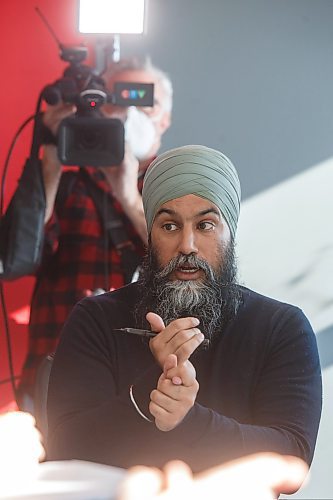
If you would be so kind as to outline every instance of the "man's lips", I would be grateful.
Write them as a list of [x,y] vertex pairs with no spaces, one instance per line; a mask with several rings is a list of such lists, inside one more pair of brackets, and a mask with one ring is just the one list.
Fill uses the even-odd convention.
[[172,275],[177,279],[184,280],[191,279],[195,279],[201,277],[202,277],[202,269],[198,267],[180,266],[173,271]]
[[198,271],[200,269],[196,267],[183,266],[179,266],[181,267],[176,268],[176,271],[188,273],[194,273]]

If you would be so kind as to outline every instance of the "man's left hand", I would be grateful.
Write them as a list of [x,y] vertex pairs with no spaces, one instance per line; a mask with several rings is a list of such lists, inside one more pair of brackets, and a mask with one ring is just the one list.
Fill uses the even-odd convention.
[[143,209],[142,198],[138,188],[138,182],[139,162],[132,152],[129,147],[125,143],[125,153],[123,161],[120,165],[107,167],[99,167],[103,172],[109,184],[111,192],[114,197],[121,205],[124,212],[131,221],[144,243],[147,244],[147,229]]
[[151,394],[151,401],[149,407],[150,413],[155,417],[155,425],[162,431],[169,431],[175,428],[182,421],[194,404],[199,389],[199,385],[196,379],[196,373],[192,363],[188,360],[178,365],[176,355],[170,354],[167,358],[164,365],[164,370],[159,379],[157,387]]
[[139,162],[133,154],[129,147],[126,145],[125,150],[125,154],[122,162],[118,165],[106,167],[99,167],[103,172],[110,186],[113,195],[121,204],[124,208],[128,205],[130,206],[136,203],[137,198],[141,195],[138,190],[138,178]]

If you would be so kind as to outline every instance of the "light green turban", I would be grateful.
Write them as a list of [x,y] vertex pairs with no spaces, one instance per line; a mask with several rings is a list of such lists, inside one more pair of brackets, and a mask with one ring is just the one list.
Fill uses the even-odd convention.
[[240,207],[240,182],[235,168],[229,159],[222,152],[200,145],[189,145],[170,150],[157,157],[150,165],[145,175],[142,196],[148,232],[150,234],[155,216],[161,205],[168,201],[190,194],[196,195],[211,201],[219,208],[229,227],[233,239],[236,231]]

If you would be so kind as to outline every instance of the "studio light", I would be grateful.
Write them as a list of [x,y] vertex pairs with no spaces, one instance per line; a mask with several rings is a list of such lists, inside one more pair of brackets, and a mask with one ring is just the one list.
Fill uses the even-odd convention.
[[147,0],[80,0],[79,5],[79,31],[82,33],[107,34],[140,34],[144,33],[146,20]]

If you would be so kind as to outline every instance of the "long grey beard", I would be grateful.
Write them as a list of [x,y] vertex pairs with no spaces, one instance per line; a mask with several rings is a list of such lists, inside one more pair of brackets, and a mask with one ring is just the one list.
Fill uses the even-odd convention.
[[[167,266],[162,269],[158,268],[157,259],[153,252],[149,253],[145,262],[140,282],[142,286],[142,299],[138,311],[141,317],[149,311],[155,312],[161,316],[166,325],[180,317],[193,316],[200,319],[199,327],[206,337],[211,339],[222,330],[224,325],[233,317],[237,310],[239,303],[239,290],[235,284],[236,268],[232,245],[225,252],[223,259],[224,265],[215,273],[208,263],[194,255],[180,255],[171,260]],[[169,276],[172,271],[185,264],[202,269],[205,274],[205,280],[169,281]]]

